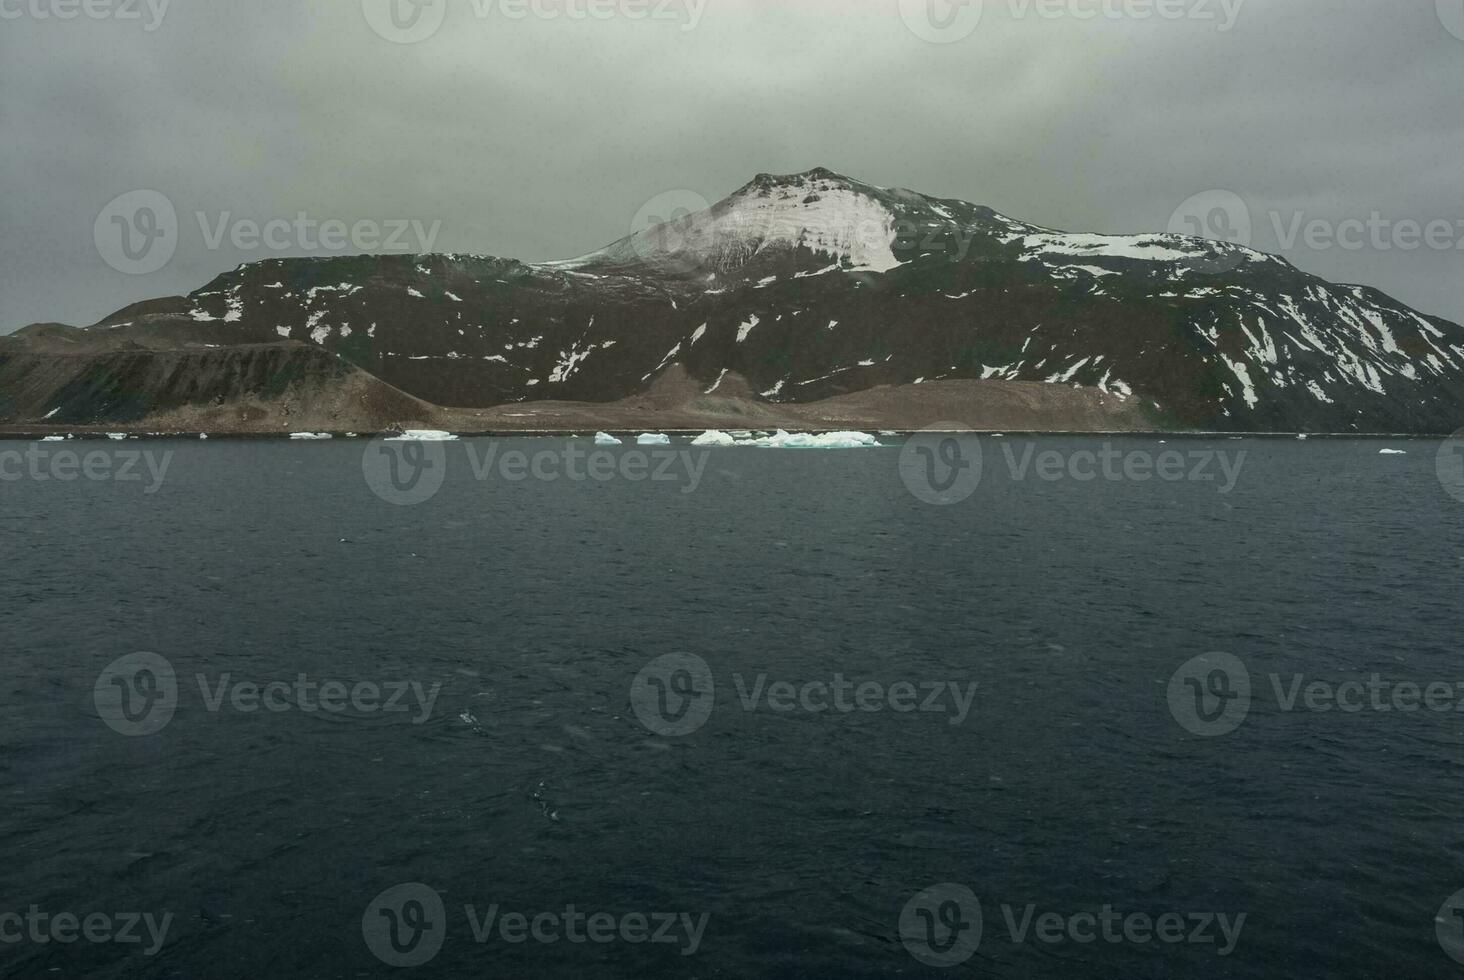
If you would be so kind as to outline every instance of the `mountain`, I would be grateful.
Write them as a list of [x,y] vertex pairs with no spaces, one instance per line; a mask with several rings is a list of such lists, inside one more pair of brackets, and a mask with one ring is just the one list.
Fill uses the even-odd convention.
[[[864,184],[822,168],[787,176],[761,175],[709,209],[663,222],[574,260],[541,264],[463,255],[277,259],[241,266],[190,295],[134,305],[67,340],[55,324],[28,328],[10,343],[32,356],[71,345],[156,351],[190,346],[289,345],[332,352],[347,364],[418,400],[468,410],[548,402],[613,403],[644,395],[675,366],[710,397],[732,379],[746,379],[747,399],[800,418],[800,407],[892,385],[902,392],[903,417],[919,416],[925,385],[960,382],[972,410],[945,394],[932,405],[980,427],[1000,382],[1048,386],[1050,424],[1061,428],[1065,394],[1093,400],[1115,428],[1263,431],[1446,433],[1464,425],[1464,327],[1415,312],[1374,289],[1330,284],[1274,256],[1222,242],[1164,234],[1121,236],[1065,233],[1023,223],[981,206]],[[56,419],[82,424],[102,419],[62,404]]]

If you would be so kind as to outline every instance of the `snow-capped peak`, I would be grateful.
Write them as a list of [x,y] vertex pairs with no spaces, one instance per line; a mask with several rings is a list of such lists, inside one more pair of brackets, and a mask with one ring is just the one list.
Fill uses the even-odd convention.
[[879,191],[820,167],[804,173],[784,176],[761,175],[724,200],[705,210],[655,224],[597,252],[558,266],[581,267],[599,264],[659,266],[671,271],[709,270],[724,271],[740,268],[756,256],[803,249],[848,271],[886,272],[902,264],[892,251],[897,237],[896,216],[882,201]]

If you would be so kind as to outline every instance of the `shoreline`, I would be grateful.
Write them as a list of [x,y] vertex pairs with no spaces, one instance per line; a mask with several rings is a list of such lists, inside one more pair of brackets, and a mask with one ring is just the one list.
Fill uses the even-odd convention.
[[[1169,440],[1258,439],[1288,441],[1363,439],[1426,441],[1448,440],[1457,433],[1312,433],[1284,432],[1123,430],[920,429],[878,429],[868,434],[905,438],[923,435],[961,435],[994,438],[1053,438],[1057,437],[1154,438]],[[123,441],[113,436],[124,436],[126,440],[257,441],[314,442],[353,441],[400,437],[401,432],[393,429],[375,432],[313,430],[313,435],[329,437],[296,439],[288,432],[180,431],[130,430],[122,427],[103,429],[0,429],[0,442],[81,441]],[[450,431],[455,439],[593,439],[597,431],[632,441],[640,434],[661,434],[677,438],[695,438],[709,431],[771,433],[782,429],[787,432],[822,434],[844,431],[868,432],[868,428],[772,427],[683,428],[669,427],[586,429],[546,429]]]

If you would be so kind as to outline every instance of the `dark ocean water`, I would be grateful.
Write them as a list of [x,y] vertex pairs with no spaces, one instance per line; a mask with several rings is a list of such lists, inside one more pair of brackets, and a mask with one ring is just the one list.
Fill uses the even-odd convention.
[[[1445,901],[1464,888],[1464,724],[1459,609],[1464,507],[1440,486],[1433,443],[1115,440],[1123,452],[1247,452],[1230,494],[1213,482],[1014,478],[995,439],[976,492],[953,507],[924,504],[901,480],[900,451],[712,450],[693,493],[688,480],[471,479],[464,444],[445,446],[446,484],[414,507],[384,501],[363,476],[363,442],[135,441],[44,446],[44,450],[173,452],[163,484],[93,480],[0,482],[0,642],[7,668],[0,691],[0,912],[172,916],[163,943],[40,942],[0,920],[0,970],[5,977],[874,977],[878,976],[1354,978],[1458,976],[1435,927]],[[744,710],[739,693],[764,681],[896,684],[977,686],[964,720],[948,696],[930,711]],[[1185,727],[1170,679],[1190,659],[1219,650],[1238,657],[1253,685],[1249,712],[1232,732],[1204,738]],[[1306,683],[1448,684],[1450,710],[1321,712],[1280,703],[1298,673]],[[1051,941],[1010,935],[1003,906],[1019,920],[1044,915],[1184,916],[1183,942],[1137,941]],[[442,686],[429,711],[408,687],[406,711],[301,709],[299,675],[312,683]],[[967,887],[983,913],[979,947],[948,973],[912,955],[928,917],[927,951],[946,945],[946,925],[973,926],[972,901],[949,887],[906,911],[922,891],[945,883]],[[465,907],[481,918],[495,904],[499,915],[553,913],[537,940],[476,939]],[[243,682],[292,684],[282,711],[255,709]],[[567,911],[599,919],[599,941],[571,941],[562,923]],[[1244,925],[1226,956],[1218,925],[1188,941],[1210,913]],[[664,703],[666,724],[705,722],[684,736],[651,731],[641,717]],[[1036,450],[1099,450],[1104,439],[1049,438]],[[1218,713],[1237,689],[1200,672]],[[157,660],[110,663],[145,650],[164,659],[177,679],[173,698]],[[495,447],[559,451],[563,442],[524,440]],[[163,719],[150,736],[114,731]],[[411,971],[388,962],[432,953]],[[694,952],[685,922],[705,923]]]

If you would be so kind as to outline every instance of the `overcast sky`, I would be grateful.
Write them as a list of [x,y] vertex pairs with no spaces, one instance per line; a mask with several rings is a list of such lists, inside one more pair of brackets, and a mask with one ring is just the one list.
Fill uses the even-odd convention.
[[[1423,311],[1464,320],[1464,0],[1157,0],[1167,15],[1142,18],[1154,0],[985,0],[983,8],[917,0],[628,0],[581,0],[543,0],[519,17],[506,0],[309,0],[0,0],[0,333],[48,319],[83,325],[140,298],[189,292],[242,261],[309,253],[319,234],[277,225],[272,243],[232,242],[238,219],[374,222],[399,245],[541,260],[579,255],[628,233],[647,202],[670,190],[720,199],[759,172],[792,172],[823,165],[863,180],[982,203],[1029,222],[1076,231],[1164,231],[1193,195],[1228,190],[1246,203],[1255,245],[1329,279],[1375,285]],[[139,259],[119,253],[118,207],[134,236],[160,225],[110,202],[137,189],[160,192],[175,209],[177,239]],[[1221,233],[1243,233],[1233,197],[1207,195],[1196,210]],[[1429,241],[1416,241],[1407,222],[1435,223]],[[392,222],[413,220],[422,228],[398,235]],[[175,246],[159,270],[136,274]]]

